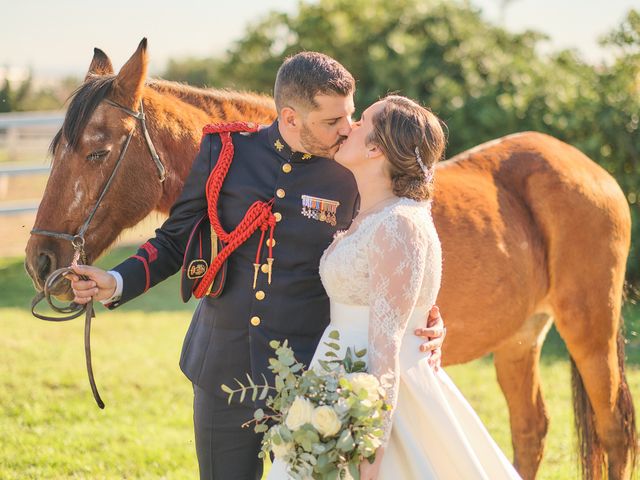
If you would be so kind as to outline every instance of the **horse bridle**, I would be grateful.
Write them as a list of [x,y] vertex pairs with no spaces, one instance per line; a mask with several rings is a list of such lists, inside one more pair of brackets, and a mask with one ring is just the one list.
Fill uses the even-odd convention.
[[[38,293],[32,301],[31,312],[35,317],[43,320],[56,322],[72,320],[85,313],[85,323],[84,336],[86,365],[91,389],[95,400],[99,408],[103,409],[105,405],[100,396],[94,378],[91,359],[90,337],[91,321],[95,316],[92,300],[85,305],[80,305],[73,302],[66,306],[59,306],[53,303],[51,296],[52,289],[68,274],[74,274],[72,266],[80,264],[86,264],[86,255],[84,249],[86,232],[101,203],[113,182],[120,165],[125,156],[135,131],[135,125],[129,133],[123,144],[118,158],[94,206],[76,235],[33,228],[30,233],[70,241],[74,249],[74,256],[71,266],[58,269],[50,274],[45,281],[42,292]],[[140,102],[140,110],[136,112],[106,98],[104,102],[121,110],[139,121],[150,154],[157,168],[160,182],[164,182],[166,175],[166,170],[155,148],[148,131],[142,100]],[[34,309],[44,298],[52,309],[63,316],[54,317],[38,313]],[[84,276],[80,276],[84,281],[89,279]]]

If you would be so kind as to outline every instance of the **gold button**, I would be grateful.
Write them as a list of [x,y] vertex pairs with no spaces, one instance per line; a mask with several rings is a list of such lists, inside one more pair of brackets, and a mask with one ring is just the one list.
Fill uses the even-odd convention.
[[263,264],[261,267],[261,271],[264,273],[268,273],[269,269],[268,264]]
[[288,173],[291,172],[292,168],[291,164],[290,163],[286,163],[282,165],[282,169],[284,173]]
[[259,317],[257,316],[253,316],[250,321],[253,326],[257,326],[260,325],[261,321]]
[[277,189],[276,194],[278,198],[283,198],[285,197],[285,193],[284,189]]
[[266,244],[268,247],[272,247],[276,245],[276,243],[275,239],[267,239]]
[[280,222],[282,219],[282,214],[280,212],[276,212],[275,214],[274,212],[274,216],[276,220],[276,222]]
[[265,292],[261,290],[258,290],[255,294],[256,299],[261,300],[263,300],[265,297]]

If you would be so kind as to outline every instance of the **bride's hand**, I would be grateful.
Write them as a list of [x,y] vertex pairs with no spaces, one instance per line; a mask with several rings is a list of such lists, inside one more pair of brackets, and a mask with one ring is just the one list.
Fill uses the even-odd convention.
[[440,366],[442,353],[441,349],[444,339],[446,333],[446,329],[438,307],[435,304],[430,311],[427,320],[426,328],[419,328],[414,331],[415,335],[421,337],[427,341],[420,346],[420,351],[429,354],[428,363],[437,372]]
[[360,480],[377,480],[379,476],[380,467],[384,453],[384,448],[380,447],[376,453],[376,458],[373,464],[366,460],[362,461],[360,465]]

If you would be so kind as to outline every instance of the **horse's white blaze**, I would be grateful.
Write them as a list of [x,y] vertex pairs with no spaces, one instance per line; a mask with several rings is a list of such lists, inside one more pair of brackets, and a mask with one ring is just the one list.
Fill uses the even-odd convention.
[[69,207],[69,211],[71,212],[75,210],[80,204],[83,198],[84,194],[84,193],[80,187],[80,180],[76,180],[74,183],[73,190],[74,194],[74,198]]

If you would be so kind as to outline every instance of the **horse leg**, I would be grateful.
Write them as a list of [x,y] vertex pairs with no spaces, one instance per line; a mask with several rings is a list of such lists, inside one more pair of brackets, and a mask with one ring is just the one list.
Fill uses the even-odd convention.
[[[601,298],[600,305],[585,301],[579,293],[573,293],[562,300],[553,302],[557,328],[565,342],[572,358],[575,421],[580,444],[581,465],[585,479],[594,480],[607,477],[611,480],[626,480],[630,478],[635,461],[637,445],[634,408],[624,373],[624,348],[619,326],[620,300],[617,305],[606,298]],[[594,282],[595,288],[590,293],[594,297],[598,295],[598,291],[606,291],[599,282]]]
[[581,452],[580,459],[585,479],[601,478],[605,467],[610,480],[629,479],[633,468],[637,445],[634,408],[624,374],[623,344],[619,335],[622,297],[626,265],[631,238],[631,220],[629,206],[624,193],[609,174],[573,147],[540,138],[538,163],[526,176],[526,186],[520,190],[544,239],[549,286],[547,296],[555,324],[577,368],[574,396],[575,415]]
[[546,313],[537,313],[528,318],[519,331],[500,346],[494,353],[494,360],[498,381],[508,404],[514,456],[514,466],[525,480],[534,479],[542,458],[549,419],[540,386],[539,367],[540,353],[544,339],[552,323],[552,317]]

